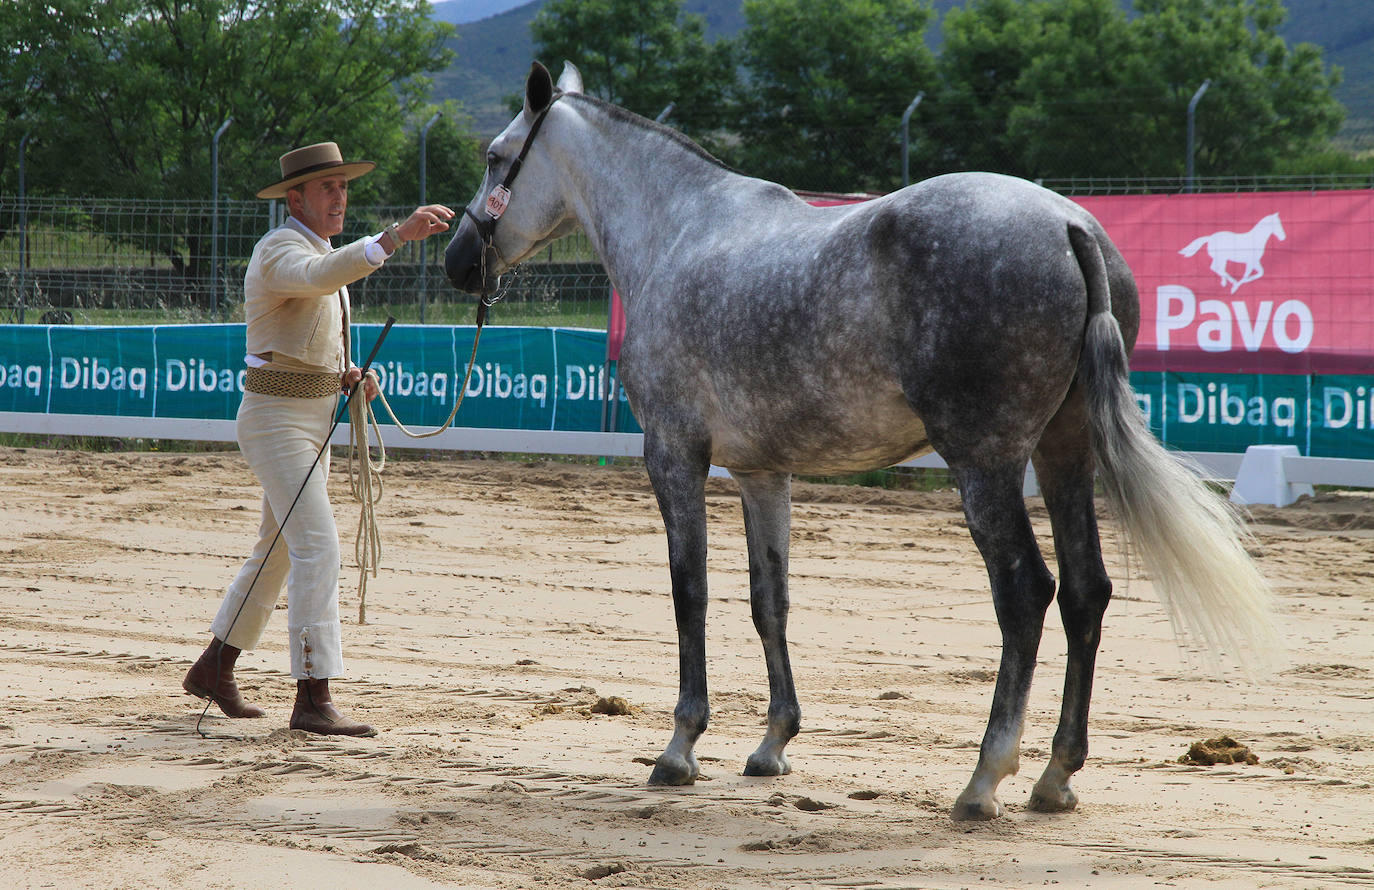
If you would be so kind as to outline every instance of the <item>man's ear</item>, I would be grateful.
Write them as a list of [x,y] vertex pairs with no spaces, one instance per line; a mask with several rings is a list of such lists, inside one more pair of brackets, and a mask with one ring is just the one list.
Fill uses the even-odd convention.
[[545,110],[551,103],[553,96],[553,84],[551,76],[547,69],[536,60],[532,65],[526,84],[524,104],[524,115],[528,119]]

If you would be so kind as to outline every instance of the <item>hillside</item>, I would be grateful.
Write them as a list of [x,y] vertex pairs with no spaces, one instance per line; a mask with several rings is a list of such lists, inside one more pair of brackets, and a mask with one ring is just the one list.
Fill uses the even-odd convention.
[[[435,100],[458,99],[473,115],[479,133],[494,136],[511,117],[506,98],[519,92],[533,53],[528,27],[544,0],[515,5],[516,0],[450,0],[435,5],[435,16],[443,21],[468,22],[458,25],[458,35],[449,45],[458,53],[454,65],[435,78]],[[1348,117],[1342,136],[1360,149],[1374,149],[1374,3],[1369,0],[1288,0],[1289,19],[1283,30],[1288,43],[1311,42],[1323,47],[1327,63],[1341,68],[1345,78],[1337,90],[1337,98],[1347,107]],[[685,0],[685,10],[705,17],[708,37],[735,36],[744,26],[740,0]],[[934,8],[940,16],[964,0],[934,0]],[[467,19],[486,10],[506,8],[504,12],[474,21]],[[932,34],[932,42],[938,43],[938,32]],[[562,60],[543,60],[555,65]]]

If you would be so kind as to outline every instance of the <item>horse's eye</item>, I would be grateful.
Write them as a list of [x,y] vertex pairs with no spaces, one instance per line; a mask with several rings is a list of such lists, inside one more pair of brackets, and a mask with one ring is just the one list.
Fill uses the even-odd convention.
[[494,152],[489,151],[486,156],[486,162],[488,167],[491,168],[495,167],[499,162],[499,156]]

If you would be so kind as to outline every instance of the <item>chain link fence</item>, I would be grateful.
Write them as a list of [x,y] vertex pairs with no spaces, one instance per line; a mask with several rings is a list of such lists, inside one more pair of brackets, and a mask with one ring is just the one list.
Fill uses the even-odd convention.
[[[0,195],[0,322],[116,324],[241,321],[243,317],[243,277],[255,243],[286,213],[282,202],[242,201],[207,202],[31,198]],[[609,281],[581,233],[549,246],[511,278],[491,318],[502,323],[605,327],[609,300]],[[377,272],[349,287],[357,320],[393,315],[405,322],[454,324],[472,321],[476,298],[453,289],[442,274],[443,237],[409,243]],[[389,222],[405,218],[414,207],[351,207],[339,244],[379,231]]]
[[[32,198],[0,194],[0,323],[160,324],[243,320],[243,276],[256,240],[285,217],[282,202],[232,201],[213,202]],[[583,234],[579,233],[550,245],[503,280],[503,298],[489,316],[493,323],[606,328],[611,284]],[[378,271],[349,287],[358,321],[376,321],[391,315],[406,323],[465,324],[475,316],[475,298],[451,287],[442,274],[444,237],[409,243]],[[1274,191],[1374,188],[1374,176],[1334,174],[1323,176],[1156,178],[1137,177],[1044,179],[1041,184],[1067,195]],[[339,244],[377,231],[412,212],[410,206],[361,206],[351,208]]]

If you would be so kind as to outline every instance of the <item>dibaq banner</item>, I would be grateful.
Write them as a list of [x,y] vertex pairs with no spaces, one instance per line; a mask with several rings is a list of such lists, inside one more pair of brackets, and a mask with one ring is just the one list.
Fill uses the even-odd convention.
[[[234,419],[242,396],[244,372],[244,328],[243,324],[155,326],[64,326],[0,325],[0,411],[111,416]],[[545,430],[601,431],[605,393],[612,390],[605,359],[606,332],[576,329],[524,327],[486,327],[455,424],[470,427]],[[419,427],[439,425],[447,418],[463,385],[476,329],[467,327],[396,325],[373,362],[382,390],[403,424]],[[369,354],[382,326],[357,324],[352,332],[354,356]],[[618,433],[640,431],[627,404],[613,413]],[[623,389],[613,388],[623,402]]]

